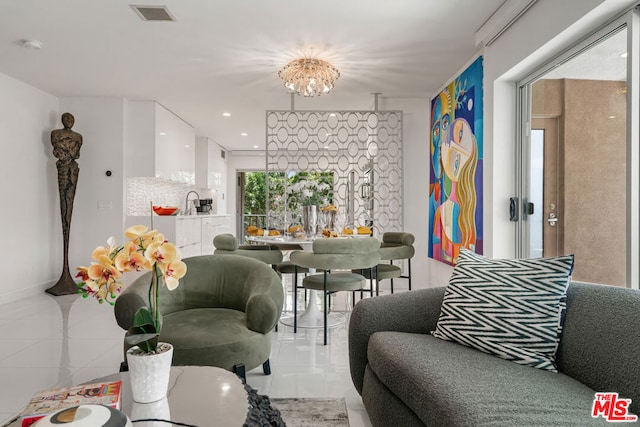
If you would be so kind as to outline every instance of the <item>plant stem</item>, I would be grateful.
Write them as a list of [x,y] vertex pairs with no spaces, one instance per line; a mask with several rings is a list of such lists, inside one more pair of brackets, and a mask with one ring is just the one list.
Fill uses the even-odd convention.
[[157,264],[154,264],[155,279],[155,292],[154,311],[155,327],[158,334],[160,333],[159,312],[158,308],[159,292],[159,283],[160,277]]
[[148,293],[149,308],[151,312],[153,309],[153,302],[152,295],[154,294],[153,287],[154,289],[156,271],[155,273],[155,265],[152,271],[152,275]]
[[153,265],[151,285],[149,291],[149,301],[151,310],[153,314],[154,322],[154,326],[158,334],[159,332],[159,313],[157,305],[158,305],[159,291],[159,283],[160,277],[157,264]]

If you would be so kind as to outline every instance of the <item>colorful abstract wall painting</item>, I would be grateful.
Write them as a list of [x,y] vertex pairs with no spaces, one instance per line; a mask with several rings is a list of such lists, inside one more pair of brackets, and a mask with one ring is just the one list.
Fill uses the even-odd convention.
[[428,257],[455,266],[461,246],[480,254],[483,254],[483,226],[482,222],[483,190],[483,56],[479,57],[452,81],[431,101],[430,154],[431,161],[429,195],[429,238]]

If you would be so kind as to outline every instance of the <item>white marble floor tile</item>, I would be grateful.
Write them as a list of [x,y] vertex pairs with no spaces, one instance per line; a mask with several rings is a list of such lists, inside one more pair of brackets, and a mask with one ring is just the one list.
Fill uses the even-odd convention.
[[[39,390],[82,383],[117,372],[122,358],[122,340],[125,332],[116,325],[112,307],[84,299],[78,295],[56,297],[44,294],[0,306],[0,425],[9,420],[24,407],[32,395]],[[300,329],[294,335],[293,328],[280,324],[277,332],[272,332],[271,375],[263,375],[261,366],[247,373],[247,382],[262,394],[274,397],[344,397],[347,405],[351,427],[371,427],[360,397],[351,382],[348,355],[348,302],[341,292],[334,299],[333,308],[346,313],[347,323],[329,330],[328,346],[323,345],[323,329]],[[299,308],[304,309],[304,302],[301,297]]]
[[0,369],[0,378],[2,378],[0,389],[0,412],[10,412],[15,413],[21,411],[35,392],[46,389],[67,386],[71,381],[71,375],[68,370],[54,367],[44,368],[4,367]]
[[60,340],[62,339],[52,340],[44,339],[36,341],[27,347],[16,353],[0,360],[0,367],[18,367],[22,368],[37,367],[43,368],[50,367],[61,367],[74,368],[83,367],[92,362],[111,348],[113,344],[96,339],[88,340]]
[[[37,340],[31,339],[14,339],[10,340],[1,340],[0,351],[0,367],[1,363],[5,358],[10,357],[15,354],[32,345],[37,342]],[[2,327],[0,323],[0,328]]]

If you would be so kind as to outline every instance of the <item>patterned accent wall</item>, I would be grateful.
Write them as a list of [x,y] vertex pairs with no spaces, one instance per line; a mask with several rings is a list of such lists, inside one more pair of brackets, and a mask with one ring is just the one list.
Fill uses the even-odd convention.
[[[353,182],[353,218],[356,226],[363,225],[369,220],[373,221],[374,235],[380,237],[384,231],[401,231],[403,214],[402,115],[402,111],[266,111],[266,172],[334,172],[334,202],[342,213],[347,214],[350,209],[348,201],[350,175]],[[270,195],[267,208],[272,210],[274,200]],[[371,187],[372,203],[365,196]]]

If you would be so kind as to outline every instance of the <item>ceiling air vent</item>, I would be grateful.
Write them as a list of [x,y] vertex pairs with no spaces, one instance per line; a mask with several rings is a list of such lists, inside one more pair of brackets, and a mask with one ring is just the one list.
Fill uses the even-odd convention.
[[221,150],[220,154],[222,159],[225,159],[226,157],[226,152],[223,150]]
[[175,21],[175,19],[168,10],[165,6],[159,6],[137,5],[131,5],[131,6],[141,19],[145,21]]

